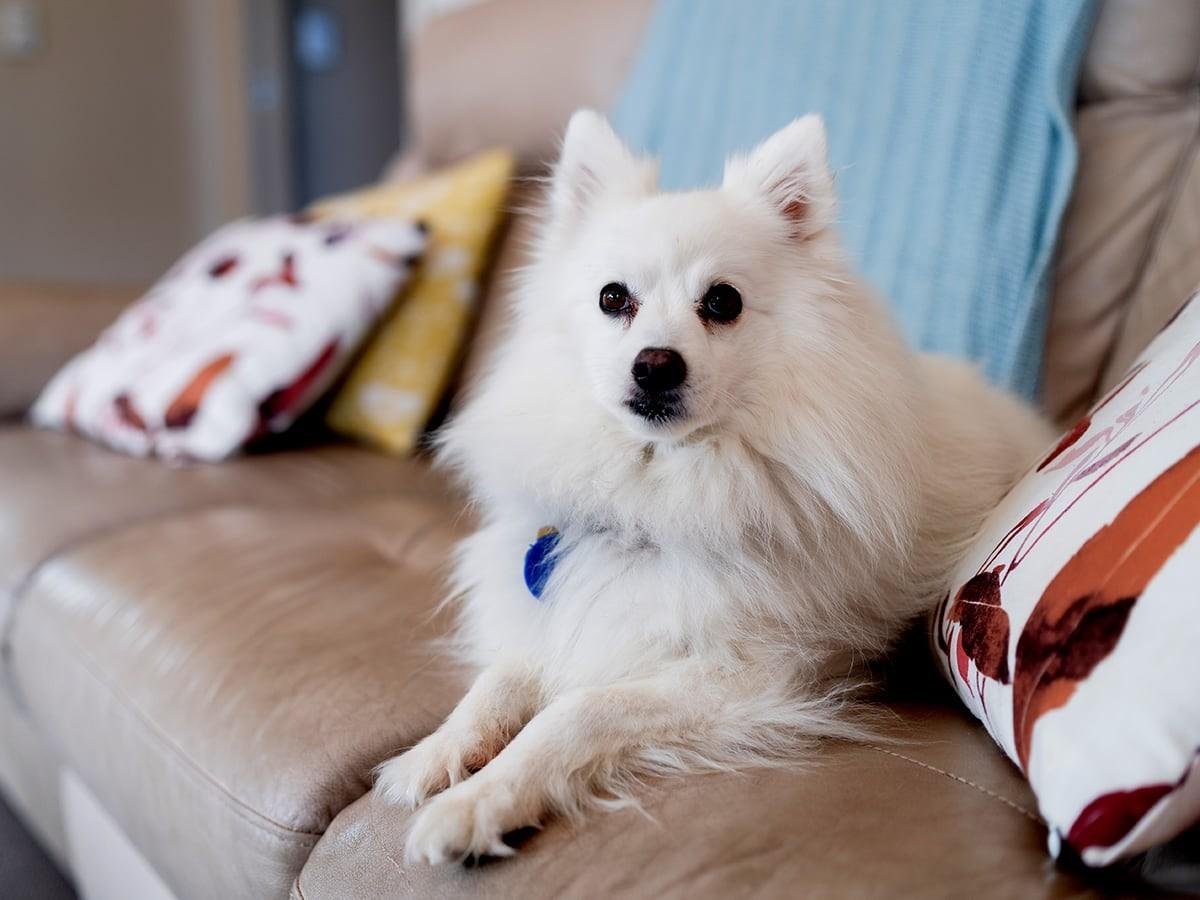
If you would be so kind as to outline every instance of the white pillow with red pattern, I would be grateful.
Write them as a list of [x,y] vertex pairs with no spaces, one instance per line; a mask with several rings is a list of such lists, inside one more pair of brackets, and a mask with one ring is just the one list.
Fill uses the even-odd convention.
[[145,296],[130,306],[93,346],[70,361],[45,388],[31,412],[34,423],[44,427],[73,430],[125,453],[181,460],[221,461],[261,436],[285,430],[327,388],[408,279],[426,243],[423,225],[402,219],[324,220],[294,216],[241,221],[225,226],[188,253]]
[[1104,866],[1159,846],[1200,821],[1200,301],[1199,293],[1150,344],[1126,375],[1013,489],[987,522],[934,619],[939,662],[961,698],[1029,779],[1050,832],[1051,852],[1075,855],[1089,866]]

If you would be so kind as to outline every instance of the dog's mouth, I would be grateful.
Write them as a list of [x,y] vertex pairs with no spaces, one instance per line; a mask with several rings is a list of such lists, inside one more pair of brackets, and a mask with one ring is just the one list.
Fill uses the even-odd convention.
[[649,395],[638,393],[633,395],[624,403],[627,409],[651,425],[665,425],[683,419],[685,412],[685,405],[677,392],[672,391],[661,394]]

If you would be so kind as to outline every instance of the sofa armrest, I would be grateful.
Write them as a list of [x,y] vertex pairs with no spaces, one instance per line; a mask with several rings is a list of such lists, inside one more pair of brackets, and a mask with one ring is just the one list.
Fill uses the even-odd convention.
[[606,110],[615,99],[639,44],[651,7],[650,0],[493,0],[436,18],[415,36],[409,48],[409,153],[428,167],[440,166],[494,145],[512,149],[523,172],[536,171],[556,156],[556,143],[571,112],[582,105]]
[[41,389],[63,363],[93,342],[101,330],[116,318],[121,309],[137,297],[143,289],[130,287],[87,287],[83,286],[0,282],[0,418],[12,417],[25,411],[36,398]]

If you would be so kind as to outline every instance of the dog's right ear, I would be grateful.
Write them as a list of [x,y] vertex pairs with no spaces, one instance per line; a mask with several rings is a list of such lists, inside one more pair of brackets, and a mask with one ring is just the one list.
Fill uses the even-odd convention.
[[804,240],[833,224],[836,212],[836,193],[827,155],[826,128],[818,115],[807,115],[793,121],[765,140],[748,155],[731,157],[725,165],[724,187],[759,195],[772,204],[786,221],[794,239]]
[[598,198],[608,195],[640,196],[652,191],[657,181],[658,168],[655,162],[637,156],[624,144],[601,114],[589,109],[580,109],[571,116],[564,136],[561,155],[554,169],[550,199],[551,211],[556,221],[568,222],[584,213]]

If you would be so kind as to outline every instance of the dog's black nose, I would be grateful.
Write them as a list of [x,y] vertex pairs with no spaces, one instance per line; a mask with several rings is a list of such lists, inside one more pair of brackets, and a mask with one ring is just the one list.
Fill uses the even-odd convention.
[[632,367],[632,375],[636,384],[644,391],[652,394],[663,393],[679,387],[686,378],[687,368],[683,357],[672,348],[645,348],[638,353]]

